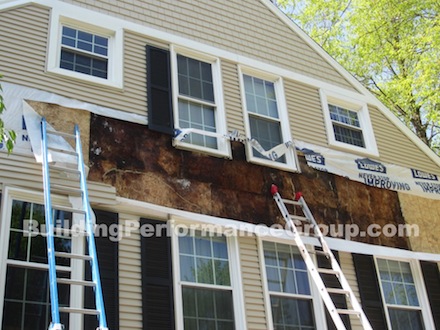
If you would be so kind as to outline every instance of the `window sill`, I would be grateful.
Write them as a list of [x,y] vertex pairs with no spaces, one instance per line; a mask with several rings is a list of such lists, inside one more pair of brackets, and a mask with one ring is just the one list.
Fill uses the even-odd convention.
[[63,77],[66,79],[70,79],[93,85],[120,90],[124,89],[123,88],[123,80],[118,81],[114,81],[106,79],[96,77],[89,75],[76,72],[59,68],[49,68],[46,72],[51,75],[54,75]]
[[176,142],[173,138],[173,146],[177,149],[195,152],[197,152],[211,156],[217,157],[220,158],[232,159],[230,144],[225,144],[225,147],[220,149],[213,149],[196,145],[189,143],[182,142],[176,143]]
[[333,148],[342,151],[349,152],[371,157],[376,157],[376,158],[380,156],[378,151],[377,148],[364,148],[337,141],[329,141],[328,144],[330,148]]

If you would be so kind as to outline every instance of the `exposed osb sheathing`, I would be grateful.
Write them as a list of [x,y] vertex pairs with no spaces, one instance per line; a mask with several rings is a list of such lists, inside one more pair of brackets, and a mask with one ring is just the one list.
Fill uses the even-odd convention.
[[437,226],[440,225],[440,201],[431,199],[423,198],[417,196],[401,193],[399,193],[399,198],[403,215],[405,220],[408,225],[414,225],[418,226],[418,235],[412,235],[409,237],[410,241],[411,249],[415,251],[440,254],[440,247],[438,235],[439,231]]
[[[171,136],[153,132],[144,126],[93,115],[91,125],[90,180],[102,181],[115,187],[119,196],[194,212],[255,223],[272,224],[282,222],[279,213],[269,191],[272,183],[276,183],[284,197],[291,197],[294,189],[303,192],[311,209],[319,223],[334,224],[356,224],[364,231],[369,224],[375,223],[381,226],[404,223],[399,204],[397,193],[390,191],[371,187],[340,177],[311,169],[301,160],[302,174],[294,174],[248,163],[245,158],[243,145],[237,142],[233,143],[233,161],[176,149],[171,144]],[[405,238],[381,236],[377,237],[356,237],[355,240],[376,244],[405,248],[409,247]]]
[[[27,101],[28,103],[37,113],[46,118],[47,122],[56,130],[62,132],[73,133],[75,124],[78,124],[80,130],[81,142],[85,164],[88,164],[89,158],[88,152],[90,141],[90,112],[81,110],[63,107],[58,105],[31,101]],[[70,143],[73,148],[76,148],[73,139],[66,139],[66,141]]]

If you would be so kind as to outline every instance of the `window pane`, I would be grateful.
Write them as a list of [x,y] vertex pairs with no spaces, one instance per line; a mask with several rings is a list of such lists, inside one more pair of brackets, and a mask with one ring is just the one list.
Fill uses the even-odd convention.
[[[179,126],[182,128],[193,128],[212,132],[216,132],[216,127],[214,109],[213,107],[197,104],[197,103],[179,100]],[[211,137],[196,133],[192,133],[186,138],[185,142],[210,148],[217,149],[217,140],[215,137]]]
[[267,81],[257,78],[245,75],[243,76],[246,98],[246,103],[247,111],[258,114],[275,118],[279,118],[278,115],[277,105],[275,91],[273,82]]
[[213,290],[204,288],[202,289],[190,287],[183,287],[182,290],[184,323],[185,329],[234,329],[234,318],[233,307],[232,292],[228,290]]
[[[278,145],[282,143],[281,127],[279,122],[275,122],[252,116],[251,115],[249,119],[250,123],[251,137],[259,142],[263,149],[267,151]],[[260,153],[257,150],[253,150],[253,156],[261,158],[268,159]],[[283,156],[276,160],[276,161],[285,163],[285,157]]]
[[348,128],[334,124],[333,125],[334,132],[335,136],[335,139],[338,141],[357,146],[361,147],[365,147],[365,144],[362,131]]
[[64,26],[62,30],[62,36],[61,41],[62,45],[68,47],[61,47],[60,68],[82,73],[106,79],[108,74],[108,38],[92,34],[84,31],[78,30]]
[[196,232],[195,236],[179,236],[180,271],[181,280],[197,283],[203,283],[230,286],[229,264],[226,238],[223,236],[218,237],[202,236],[200,232]]
[[315,329],[313,312],[312,311],[312,301],[310,300],[298,299],[281,297],[271,296],[272,315],[275,329]]
[[283,244],[268,242],[263,242],[267,280],[269,291],[278,292],[282,292],[294,294],[299,294],[310,295],[310,289],[307,271],[305,269],[305,264],[303,260],[296,260],[301,257],[296,247]]
[[186,57],[181,55],[177,55],[179,88],[179,93],[188,96],[210,102],[214,102],[214,96],[211,64]]
[[424,328],[422,320],[421,311],[400,310],[393,308],[389,308],[390,321],[392,326],[392,330],[423,330]]

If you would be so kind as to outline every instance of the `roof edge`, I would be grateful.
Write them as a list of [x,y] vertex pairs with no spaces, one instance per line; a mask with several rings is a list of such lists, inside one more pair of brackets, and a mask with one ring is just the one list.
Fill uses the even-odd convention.
[[415,133],[408,128],[399,118],[363,85],[348,71],[331,56],[303,30],[285,14],[270,0],[259,0],[272,12],[278,17],[314,50],[336,70],[362,94],[366,97],[368,103],[377,107],[385,116],[388,119],[420,149],[436,164],[440,167],[440,157],[421,140],[417,137]]

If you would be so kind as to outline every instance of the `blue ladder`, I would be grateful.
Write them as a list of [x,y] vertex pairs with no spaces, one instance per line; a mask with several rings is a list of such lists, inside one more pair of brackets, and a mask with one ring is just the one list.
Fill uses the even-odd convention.
[[[90,206],[79,129],[76,124],[73,134],[48,130],[45,118],[41,122],[42,153],[43,159],[42,165],[43,169],[43,176],[46,230],[47,238],[47,252],[49,271],[49,279],[52,322],[49,326],[49,330],[61,330],[65,328],[60,319],[60,313],[70,313],[96,315],[98,322],[98,330],[108,330],[107,325],[99,271],[92,219],[92,212]],[[83,215],[85,219],[85,230],[84,235],[87,239],[88,254],[75,254],[67,252],[56,252],[54,238],[55,231],[54,210],[59,210]],[[59,302],[57,284],[75,285],[75,288],[94,287],[95,309],[86,309],[78,307],[60,307]],[[65,278],[57,278],[56,269],[56,257],[76,259],[89,261],[91,270],[92,281],[82,281]],[[81,196],[81,208],[73,208],[52,204],[52,192],[69,196]],[[49,163],[49,151],[53,154],[63,154],[76,159],[77,170],[66,166],[59,166]],[[76,146],[74,151],[63,148],[48,146],[48,135],[54,135],[73,140]],[[50,175],[56,172],[63,174],[69,177],[76,176],[78,180],[78,187],[73,188],[69,185],[51,184]],[[70,286],[70,293],[74,287]]]

